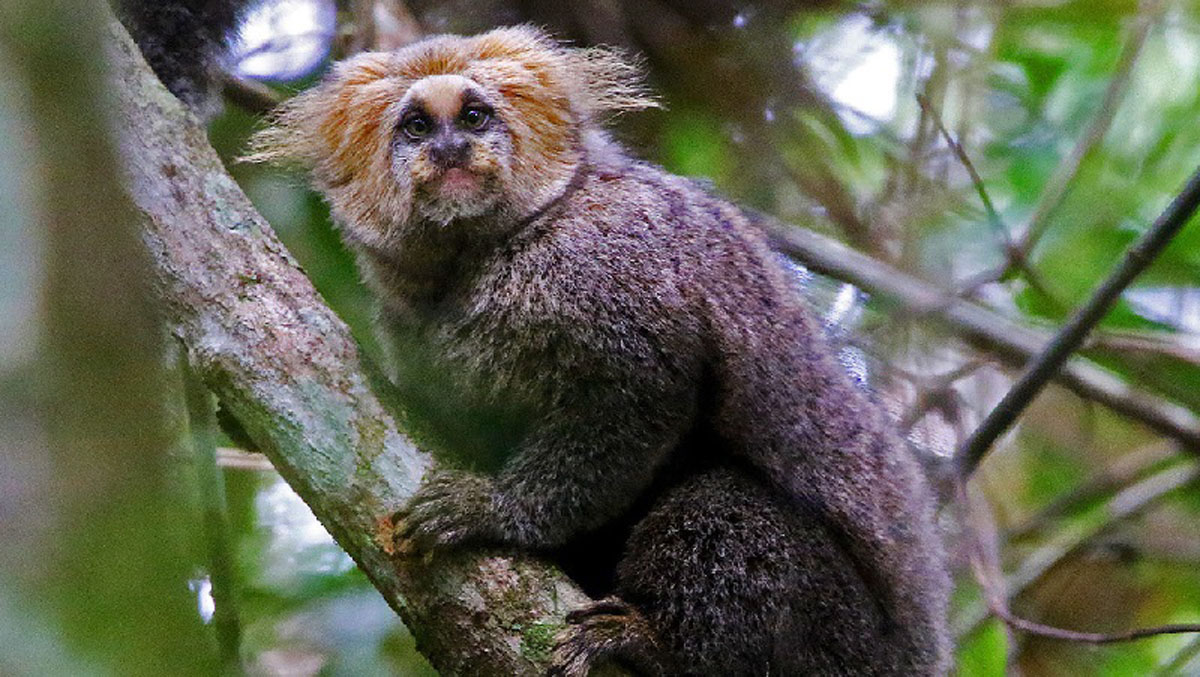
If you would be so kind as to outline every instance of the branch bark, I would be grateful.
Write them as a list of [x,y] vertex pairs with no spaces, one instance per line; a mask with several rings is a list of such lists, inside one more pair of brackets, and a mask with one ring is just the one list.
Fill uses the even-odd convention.
[[[816,272],[851,283],[910,313],[936,320],[972,344],[993,354],[1012,365],[1022,366],[1042,351],[1050,339],[1049,333],[1019,324],[972,302],[960,299],[940,289],[822,235],[765,219],[775,247]],[[1200,453],[1200,418],[1183,406],[1137,389],[1089,360],[1077,356],[1070,359],[1052,376],[1055,381],[1083,398],[1100,403],[1158,433],[1179,441],[1183,449],[1194,454]]]
[[163,314],[171,332],[183,342],[192,368],[244,426],[247,433],[406,622],[422,651],[442,674],[541,674],[554,634],[563,624],[563,613],[587,598],[556,570],[531,558],[465,554],[444,557],[435,562],[397,561],[387,552],[388,514],[403,505],[432,461],[403,434],[403,416],[381,403],[372,386],[381,384],[360,356],[347,328],[321,300],[316,290],[222,166],[200,126],[157,81],[122,28],[112,20],[108,44],[119,102],[115,121],[131,196],[144,215],[144,242],[152,258]]
[[[1168,468],[1151,475],[1124,489],[1107,501],[1102,510],[1106,518],[1092,525],[1068,525],[1048,539],[1046,544],[1024,557],[1018,570],[1003,579],[1003,588],[1008,599],[1014,599],[1031,589],[1053,569],[1079,555],[1102,536],[1122,525],[1147,513],[1178,492],[1195,487],[1200,478],[1200,465],[1192,463]],[[979,629],[993,611],[985,604],[963,610],[955,624],[955,636],[961,640]]]
[[1001,401],[992,410],[962,447],[958,456],[963,476],[969,476],[982,460],[994,440],[1006,431],[1042,389],[1083,343],[1089,333],[1107,314],[1125,288],[1152,262],[1191,219],[1200,204],[1200,170],[1196,171],[1185,187],[1156,221],[1126,253],[1119,265],[1101,284],[1089,299],[1063,327],[1028,366]]

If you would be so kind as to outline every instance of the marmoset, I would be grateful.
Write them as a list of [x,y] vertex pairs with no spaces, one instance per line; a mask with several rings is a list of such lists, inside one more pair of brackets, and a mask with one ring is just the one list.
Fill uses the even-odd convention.
[[629,156],[604,130],[606,115],[653,106],[636,68],[614,50],[564,47],[538,29],[515,26],[471,37],[435,36],[392,53],[363,53],[335,65],[323,82],[288,102],[255,139],[254,161],[298,161],[309,169],[381,304],[380,321],[400,383],[427,382],[452,419],[485,416],[501,431],[486,460],[435,470],[401,513],[400,549],[421,552],[468,546],[508,546],[555,555],[598,601],[573,613],[553,655],[553,674],[585,675],[591,667],[611,661],[644,674],[759,675],[932,675],[948,670],[947,577],[926,482],[882,410],[839,365],[784,262],[768,246],[756,219],[699,184]]

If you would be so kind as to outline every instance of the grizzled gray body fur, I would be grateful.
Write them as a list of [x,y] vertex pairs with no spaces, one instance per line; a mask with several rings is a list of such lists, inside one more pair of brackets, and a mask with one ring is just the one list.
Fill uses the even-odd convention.
[[[516,27],[469,38],[442,36],[392,54],[366,54],[343,64],[321,85],[294,101],[259,138],[257,159],[299,158],[312,169],[382,306],[381,323],[393,352],[396,381],[419,402],[466,466],[435,471],[400,515],[399,550],[408,552],[468,545],[500,545],[540,551],[557,558],[600,601],[575,613],[554,654],[554,674],[585,674],[590,666],[611,660],[646,674],[759,675],[935,675],[948,670],[949,648],[945,616],[949,582],[934,525],[932,500],[918,468],[880,410],[850,379],[832,354],[785,266],[746,213],[685,179],[631,158],[598,128],[594,93],[578,99],[589,68],[618,69],[610,55],[566,49],[533,29]],[[636,91],[625,88],[606,107],[635,107]],[[462,422],[480,420],[497,433],[475,435]]]
[[[396,355],[402,384],[432,373],[454,382],[448,415],[471,419],[471,403],[495,417],[496,408],[512,413],[500,424],[521,440],[477,504],[459,494],[460,474],[418,496],[414,510],[433,534],[459,532],[457,539],[549,549],[622,519],[652,487],[660,491],[625,545],[613,592],[644,615],[674,660],[666,670],[709,675],[934,674],[944,671],[947,648],[944,619],[947,584],[928,494],[914,462],[888,429],[884,413],[853,385],[832,355],[779,259],[742,212],[690,182],[628,158],[600,135],[593,135],[578,179],[544,212],[501,241],[478,241],[468,232],[434,228],[422,246],[406,253],[423,261],[416,275],[387,257],[362,257],[383,302],[383,324],[404,354]],[[605,557],[576,546],[571,557]]]

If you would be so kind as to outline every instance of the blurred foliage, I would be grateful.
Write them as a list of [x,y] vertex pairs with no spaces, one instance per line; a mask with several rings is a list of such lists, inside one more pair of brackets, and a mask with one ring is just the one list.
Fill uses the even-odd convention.
[[[614,130],[635,152],[676,172],[710,180],[719,191],[747,205],[835,236],[901,269],[950,289],[1005,262],[1005,241],[1021,242],[1035,213],[1046,213],[1025,264],[973,290],[972,298],[1022,323],[1052,329],[1081,303],[1200,162],[1200,4],[1179,0],[1040,0],[862,3],[747,3],[613,0],[599,13],[588,3],[416,0],[403,6],[425,32],[475,32],[496,25],[530,20],[582,43],[605,41],[646,55],[649,78],[667,108],[614,120]],[[1103,632],[1200,618],[1200,490],[1185,484],[1124,519],[1114,519],[1158,474],[1196,461],[1181,450],[1071,501],[1106,470],[1163,441],[1137,423],[1051,387],[993,453],[972,482],[993,510],[1003,570],[1011,576],[1048,555],[1055,564],[1014,591],[1013,610],[1027,618],[1079,630]],[[431,674],[402,625],[277,476],[267,470],[225,470],[238,574],[243,656],[254,671],[278,674]],[[871,383],[899,417],[913,422],[910,437],[936,464],[1002,395],[1012,373],[920,317],[906,317],[828,280],[809,285],[816,305],[839,327],[870,365]],[[1200,414],[1200,227],[1187,228],[1101,325],[1104,338],[1086,353],[1129,383]],[[954,603],[959,675],[1091,675],[1200,674],[1200,644],[1185,634],[1099,647],[1033,638],[984,619],[979,588],[966,569],[958,505],[944,511],[959,584]],[[321,202],[297,175],[235,162],[257,120],[234,107],[212,124],[211,137],[237,179],[369,353],[374,351],[371,301]],[[23,142],[0,132],[0,263],[0,390],[28,372],[29,325],[39,319],[30,302],[42,251],[31,234],[30,179],[8,161]],[[1132,63],[1128,80],[1112,92],[1116,104],[1056,204],[1045,205],[1047,190],[1100,116],[1122,62]],[[967,171],[915,100],[921,93],[970,158],[998,212],[1002,233],[988,217]],[[0,587],[0,642],[7,642],[16,608],[37,628],[54,622],[43,608]],[[6,85],[0,68],[0,131],[28,125],[19,88]],[[978,363],[948,384],[941,406],[911,410],[941,375]],[[201,548],[192,548],[196,582],[207,576]],[[1140,51],[1129,48],[1144,21],[1148,26]],[[57,640],[52,630],[37,635],[52,654]],[[1059,547],[1079,534],[1093,534],[1071,549]],[[77,654],[62,648],[64,664]]]

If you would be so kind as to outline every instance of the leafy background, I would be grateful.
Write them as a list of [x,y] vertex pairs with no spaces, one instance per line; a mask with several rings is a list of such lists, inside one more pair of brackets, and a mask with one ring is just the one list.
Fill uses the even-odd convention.
[[[569,4],[491,0],[484,2],[382,2],[399,24],[378,22],[377,31],[472,32],[528,20],[580,43],[612,43],[644,55],[651,85],[661,94],[665,109],[614,119],[613,129],[637,155],[713,183],[721,193],[792,223],[826,233],[902,271],[974,300],[1023,325],[1053,330],[1082,302],[1200,163],[1200,6],[1188,1],[1040,0],[862,3],[691,3],[654,0]],[[1031,637],[989,618],[965,555],[976,536],[993,554],[1015,613],[1043,623],[1097,632],[1200,619],[1200,497],[1195,452],[1059,387],[1050,387],[997,447],[971,482],[969,507],[950,500],[941,513],[958,580],[953,609],[959,675],[1200,674],[1200,641],[1183,634],[1099,647]],[[235,566],[242,655],[250,671],[276,674],[433,674],[399,621],[276,474],[259,460],[228,452],[221,456]],[[1000,397],[1014,374],[1010,367],[925,316],[907,314],[864,291],[817,277],[808,284],[814,303],[837,331],[849,366],[861,371],[906,429],[936,478],[956,445]],[[1085,353],[1135,388],[1200,414],[1200,227],[1187,227],[1105,321]],[[31,229],[38,178],[26,172],[28,110],[0,51],[0,186],[0,304],[0,382],[5,404],[28,401],[30,355],[39,352],[39,284],[48,253]],[[209,132],[234,175],[368,351],[374,350],[371,302],[321,203],[299,175],[235,162],[260,118],[230,105]],[[97,657],[120,647],[81,647],[42,600],[14,597],[0,584],[0,647],[26,627],[50,627],[10,665],[115,664]],[[179,496],[193,496],[180,510],[179,535],[196,622],[210,618],[207,568],[186,441],[182,437],[171,472]],[[316,44],[336,56],[351,49],[361,16],[344,7]],[[939,129],[939,123],[965,151],[994,213]],[[284,93],[305,87],[323,66],[274,87]],[[188,667],[205,672],[213,663],[200,650]],[[1006,259],[1008,245],[1030,241],[1022,255]],[[21,509],[12,492],[0,509]]]

